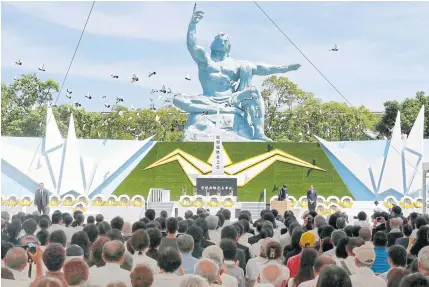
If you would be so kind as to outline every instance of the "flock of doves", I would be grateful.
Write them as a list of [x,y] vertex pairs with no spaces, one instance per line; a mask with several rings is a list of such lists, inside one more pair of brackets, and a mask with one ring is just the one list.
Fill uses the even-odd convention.
[[[167,88],[163,84],[162,88],[157,90],[153,89],[151,90],[151,94],[159,93],[164,94],[172,94],[171,88]],[[158,98],[158,100],[164,100],[164,105],[171,104],[171,100],[161,95]],[[72,98],[73,90],[66,88],[66,96],[70,101]],[[131,83],[139,82],[139,77],[135,74],[133,74],[131,79]],[[150,110],[156,110],[154,102],[154,99],[150,98]],[[124,102],[124,99],[120,97],[116,97],[116,105]],[[112,119],[110,117],[103,122],[102,127],[107,126]],[[39,71],[44,72],[46,71],[44,64],[42,64],[38,69]],[[137,129],[136,128],[132,128],[128,125],[125,130],[133,132]],[[89,91],[85,97],[86,99],[91,100],[93,97]],[[106,102],[105,101],[104,107],[108,109],[112,108],[112,105]],[[149,72],[148,77],[149,78],[157,74],[154,70],[153,72]],[[119,79],[119,75],[111,74],[111,79]],[[23,62],[19,59],[14,63],[19,66],[21,66]],[[76,101],[74,104],[77,109],[83,105]],[[118,111],[118,115],[122,118],[124,117],[124,111]],[[191,77],[187,74],[184,80],[191,81]],[[129,108],[133,111],[136,111],[136,109],[132,104]],[[100,98],[106,101],[107,97],[103,94]],[[137,139],[143,133],[138,133],[140,134],[135,134]],[[160,118],[157,115],[155,121],[159,122]],[[85,130],[86,126],[84,122],[82,129]],[[138,111],[135,115],[140,118]],[[132,120],[131,115],[127,120]],[[17,77],[14,77],[14,81],[18,79]],[[101,135],[99,131],[98,131],[99,138]],[[52,105],[52,107],[56,107],[56,105]]]

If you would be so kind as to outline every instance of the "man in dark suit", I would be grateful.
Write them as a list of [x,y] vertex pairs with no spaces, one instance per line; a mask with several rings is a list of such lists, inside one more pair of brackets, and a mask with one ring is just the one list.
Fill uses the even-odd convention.
[[281,201],[285,200],[288,196],[288,187],[285,183],[278,193],[278,200]]
[[313,185],[311,185],[307,193],[308,207],[309,212],[315,211],[317,202],[317,191],[315,190]]
[[42,183],[39,184],[39,188],[35,193],[34,204],[36,205],[39,212],[45,214],[47,213],[47,207],[49,200],[49,196],[48,191],[44,189],[44,184]]

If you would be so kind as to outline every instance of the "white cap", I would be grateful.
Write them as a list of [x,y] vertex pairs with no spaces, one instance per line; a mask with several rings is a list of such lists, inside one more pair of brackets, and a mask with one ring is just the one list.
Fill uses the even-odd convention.
[[374,249],[374,246],[371,244],[365,244],[359,247],[355,247],[353,250],[354,255],[355,253],[355,259],[356,257],[360,263],[367,265],[371,265],[374,263],[376,256]]

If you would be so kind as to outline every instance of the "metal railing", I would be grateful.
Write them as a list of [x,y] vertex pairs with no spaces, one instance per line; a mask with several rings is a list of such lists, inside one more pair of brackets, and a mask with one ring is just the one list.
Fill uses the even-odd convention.
[[148,195],[147,200],[147,208],[151,208],[152,203],[159,202],[169,202],[170,200],[170,190],[157,188],[151,188]]

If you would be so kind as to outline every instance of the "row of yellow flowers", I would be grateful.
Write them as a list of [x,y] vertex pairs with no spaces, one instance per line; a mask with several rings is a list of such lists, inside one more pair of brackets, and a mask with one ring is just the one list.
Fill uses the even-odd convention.
[[214,196],[210,197],[206,202],[205,197],[201,196],[183,196],[179,202],[182,207],[188,207],[193,206],[199,208],[205,206],[206,204],[210,207],[214,207],[212,208],[218,207],[221,205],[228,208],[235,206],[235,202],[232,196],[225,197],[221,200],[218,196]]

